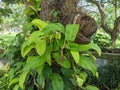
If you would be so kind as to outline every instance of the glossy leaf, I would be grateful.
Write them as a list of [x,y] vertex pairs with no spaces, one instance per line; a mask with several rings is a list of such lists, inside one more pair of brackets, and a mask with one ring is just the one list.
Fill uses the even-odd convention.
[[52,77],[52,82],[53,90],[64,90],[64,83],[62,78],[59,74],[55,73],[54,73]]
[[39,40],[39,38],[37,38],[36,41],[36,47],[37,53],[41,56],[45,53],[46,47],[46,40]]
[[25,88],[25,84],[24,84],[27,77],[27,75],[29,72],[30,71],[26,71],[22,73],[19,78],[19,87],[20,85],[21,89],[24,89]]
[[58,23],[51,23],[47,25],[42,31],[44,34],[48,34],[49,33],[58,31],[64,33],[64,26],[62,24]]
[[69,41],[74,41],[76,37],[77,33],[79,29],[79,25],[77,24],[69,24],[66,26],[65,35],[65,39]]
[[79,60],[79,56],[80,58],[79,54],[79,53],[80,52],[71,50],[72,57],[73,57],[76,64],[78,64]]
[[78,65],[80,65],[82,68],[90,70],[93,74],[94,75],[96,75],[97,71],[97,69],[94,63],[89,57],[86,57],[82,55],[81,54],[80,59]]
[[40,29],[38,30],[44,29],[47,25],[48,24],[43,21],[39,19],[34,19],[31,23],[35,25]]

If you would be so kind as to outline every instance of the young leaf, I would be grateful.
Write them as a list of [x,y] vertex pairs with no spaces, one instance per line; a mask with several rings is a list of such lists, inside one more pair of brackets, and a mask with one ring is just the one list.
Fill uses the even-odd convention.
[[53,90],[64,90],[64,83],[62,78],[59,74],[55,73],[54,73],[52,77],[52,82]]
[[69,24],[66,26],[65,35],[65,39],[69,41],[74,41],[76,37],[77,33],[79,29],[79,25],[77,24]]
[[78,86],[81,87],[83,85],[84,81],[83,79],[76,75]]
[[97,69],[94,63],[93,61],[92,63],[92,59],[91,61],[89,57],[84,57],[86,56],[81,55],[79,61],[78,66],[79,64],[82,68],[90,70],[93,74],[94,75],[96,75],[97,71]]
[[31,23],[35,25],[40,29],[38,30],[44,29],[47,25],[48,24],[43,21],[39,19],[34,19]]
[[79,53],[80,52],[71,50],[72,57],[74,58],[76,64],[78,64],[79,60],[79,56],[80,58],[79,54]]
[[22,73],[19,78],[19,85],[21,88],[22,89],[26,88],[25,87],[25,85],[24,85],[27,75],[29,72],[30,71],[26,71]]
[[49,33],[58,31],[64,33],[64,26],[62,24],[58,23],[51,23],[47,25],[42,31],[44,34],[48,34]]
[[46,47],[46,40],[39,40],[39,38],[36,38],[36,47],[37,53],[41,56],[45,53]]

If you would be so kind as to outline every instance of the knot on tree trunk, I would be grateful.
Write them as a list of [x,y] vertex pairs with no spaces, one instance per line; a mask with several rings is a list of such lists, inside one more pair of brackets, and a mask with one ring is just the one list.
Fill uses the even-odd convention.
[[[79,43],[85,44],[90,42],[90,38],[93,34],[94,33],[95,33],[97,29],[97,25],[94,19],[91,17],[87,15],[80,11],[78,13],[77,8],[77,4],[79,0],[53,0],[48,2],[47,0],[42,0],[41,13],[41,19],[46,20],[53,22],[54,22],[55,19],[53,14],[55,14],[51,12],[54,11],[59,12],[57,16],[58,19],[59,17],[58,21],[55,22],[61,22],[65,27],[67,24],[71,24],[75,23],[80,25],[80,27],[76,37],[75,42],[81,44]],[[77,15],[77,19],[76,17]]]

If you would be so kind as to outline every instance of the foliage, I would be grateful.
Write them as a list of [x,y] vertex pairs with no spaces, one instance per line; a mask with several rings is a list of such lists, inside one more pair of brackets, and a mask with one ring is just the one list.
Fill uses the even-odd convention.
[[119,60],[116,60],[112,61],[114,60],[109,60],[108,64],[105,66],[99,67],[98,70],[99,74],[99,78],[98,79],[94,78],[94,80],[92,77],[92,81],[88,81],[92,83],[90,84],[95,84],[96,86],[100,88],[100,90],[106,90],[107,89],[112,90],[116,89],[114,90],[119,90],[120,86],[119,88],[120,79],[119,75],[120,71],[120,64]]
[[113,44],[112,43],[110,36],[106,33],[102,32],[98,33],[96,33],[96,35],[92,38],[94,43],[98,44],[100,47],[109,47]]
[[79,26],[80,25],[74,24],[68,24],[65,28],[62,24],[58,23],[48,23],[48,24],[38,19],[36,19],[31,22],[35,25],[38,26],[40,30],[34,31],[30,36],[26,38],[27,40],[23,43],[21,52],[22,56],[22,58],[20,54],[18,48],[13,53],[14,56],[11,58],[15,60],[16,61],[11,62],[11,67],[8,73],[8,83],[6,87],[9,89],[18,90],[23,90],[23,89],[27,90],[32,89],[30,90],[36,89],[40,90],[44,89],[49,90],[74,90],[72,89],[79,90],[79,89],[88,90],[97,90],[99,89],[93,86],[88,86],[84,84],[85,80],[86,82],[87,74],[86,70],[91,71],[94,76],[98,77],[97,71],[93,57],[94,57],[90,52],[89,50],[92,49],[96,50],[100,55],[101,51],[100,49],[96,44],[92,43],[86,44],[88,45],[83,45],[75,43],[74,42]]

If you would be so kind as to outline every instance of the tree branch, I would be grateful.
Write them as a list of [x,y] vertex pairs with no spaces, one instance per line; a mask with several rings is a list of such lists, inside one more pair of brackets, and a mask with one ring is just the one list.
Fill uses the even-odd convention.
[[111,36],[112,32],[112,29],[107,25],[106,20],[106,16],[102,6],[101,7],[101,3],[95,0],[86,0],[87,2],[95,4],[97,7],[101,16],[101,26],[104,30],[106,32],[110,34]]
[[115,41],[116,40],[119,33],[120,27],[120,16],[115,20],[114,25],[113,31],[111,37],[112,37],[112,41]]

